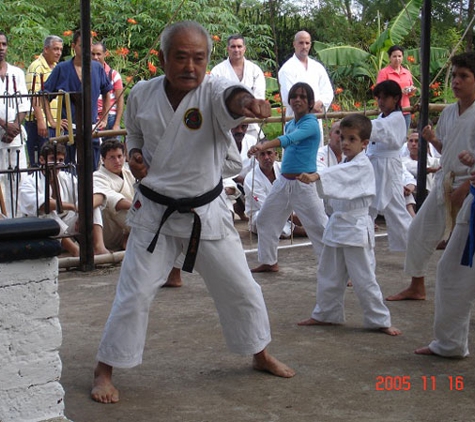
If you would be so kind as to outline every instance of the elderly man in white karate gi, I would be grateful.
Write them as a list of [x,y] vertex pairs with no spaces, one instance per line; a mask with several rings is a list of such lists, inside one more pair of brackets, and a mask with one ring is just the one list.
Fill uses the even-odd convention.
[[130,169],[140,181],[129,216],[131,229],[114,302],[99,347],[91,398],[102,403],[113,403],[119,401],[119,392],[112,383],[112,367],[128,368],[141,364],[147,328],[149,308],[160,286],[164,283],[178,255],[186,250],[184,267],[188,272],[195,268],[202,276],[215,302],[228,346],[235,353],[254,356],[253,367],[283,377],[293,377],[294,371],[270,355],[266,348],[271,340],[268,317],[261,289],[250,273],[239,237],[225,203],[221,179],[223,164],[231,142],[230,129],[238,124],[243,116],[263,118],[270,116],[270,105],[263,100],[255,99],[244,86],[234,84],[226,79],[207,76],[206,69],[213,44],[206,30],[194,20],[174,23],[163,31],[159,56],[165,75],[138,83],[130,92],[126,113],[127,138]]

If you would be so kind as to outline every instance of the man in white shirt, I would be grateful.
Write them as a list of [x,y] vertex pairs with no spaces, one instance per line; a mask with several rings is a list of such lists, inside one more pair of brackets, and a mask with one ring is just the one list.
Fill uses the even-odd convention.
[[[220,77],[224,77],[236,83],[241,83],[246,86],[257,99],[265,99],[266,89],[266,83],[264,75],[259,66],[245,58],[246,46],[244,37],[240,34],[233,34],[228,37],[226,50],[228,54],[228,58],[211,69],[211,75]],[[249,126],[248,133],[257,138],[263,138],[263,133],[259,134],[259,126],[255,123]]]
[[[321,113],[328,109],[333,99],[333,88],[326,70],[322,64],[315,60],[309,57],[311,46],[311,37],[309,33],[305,31],[300,31],[295,34],[293,45],[295,52],[293,56],[284,63],[278,73],[282,102],[286,110],[286,116],[293,116],[293,112],[288,102],[288,95],[291,87],[298,82],[306,82],[311,86],[314,92],[315,100],[315,104],[312,112],[317,113]],[[321,133],[323,133],[321,120],[319,121]]]

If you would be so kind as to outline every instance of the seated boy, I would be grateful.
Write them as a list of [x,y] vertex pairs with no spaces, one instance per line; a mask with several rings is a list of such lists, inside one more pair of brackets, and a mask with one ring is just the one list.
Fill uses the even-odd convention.
[[375,277],[374,230],[373,220],[369,214],[369,208],[375,195],[375,185],[373,167],[365,153],[365,149],[368,144],[372,127],[371,122],[366,116],[354,114],[344,118],[340,124],[342,151],[346,158],[344,163],[324,169],[319,173],[303,173],[297,178],[304,183],[317,182],[317,189],[320,196],[328,199],[333,212],[327,224],[323,237],[323,250],[319,261],[316,305],[311,318],[301,321],[298,325],[329,325],[344,323],[344,296],[348,279],[352,280],[355,292],[364,311],[364,324],[367,328],[376,329],[393,336],[401,334],[400,330],[391,326],[390,312],[383,302],[381,291]]

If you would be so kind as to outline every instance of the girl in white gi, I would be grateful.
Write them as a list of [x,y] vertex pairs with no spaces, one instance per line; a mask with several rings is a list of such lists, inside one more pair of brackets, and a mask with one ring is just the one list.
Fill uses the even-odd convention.
[[469,354],[468,343],[468,338],[472,307],[475,300],[475,268],[473,264],[475,244],[475,154],[463,150],[458,157],[463,164],[473,167],[469,170],[471,183],[470,192],[457,216],[456,224],[446,248],[437,266],[437,276],[435,298],[434,340],[427,346],[415,350],[415,354],[430,355],[436,355],[444,357],[465,357]]
[[368,211],[375,195],[375,183],[373,169],[364,151],[368,144],[371,132],[371,122],[366,116],[353,114],[344,118],[340,125],[342,150],[346,158],[344,163],[323,169],[318,173],[302,173],[297,179],[305,183],[316,182],[318,193],[329,201],[333,211],[325,231],[323,239],[324,244],[319,264],[316,303],[311,318],[301,321],[297,325],[327,325],[340,324],[345,321],[344,310],[344,297],[348,279],[352,280],[355,292],[363,309],[365,327],[378,330],[393,336],[401,334],[400,330],[391,326],[391,320],[388,308],[384,305],[381,291],[375,276],[374,237],[374,225]]
[[403,172],[400,151],[406,139],[406,123],[400,107],[402,93],[399,84],[391,80],[387,80],[377,84],[373,91],[378,103],[381,113],[376,119],[372,120],[372,129],[370,141],[366,152],[374,168],[376,184],[376,195],[370,209],[370,215],[375,219],[378,215],[384,215],[387,227],[389,250],[394,251],[406,251],[408,231],[412,218],[407,210],[403,190],[402,176]]
[[307,185],[300,182],[297,178],[302,172],[316,172],[316,156],[321,137],[318,122],[314,115],[310,114],[314,106],[314,94],[312,88],[306,83],[300,82],[292,86],[289,93],[289,103],[296,117],[285,125],[285,134],[273,140],[257,144],[249,149],[250,154],[276,147],[282,146],[285,150],[281,168],[281,174],[274,184],[257,218],[258,246],[258,260],[261,264],[251,272],[278,272],[277,249],[279,240],[282,230],[293,210],[299,217],[317,255],[321,253],[323,232],[328,219],[325,213],[322,199],[318,197],[314,185]]

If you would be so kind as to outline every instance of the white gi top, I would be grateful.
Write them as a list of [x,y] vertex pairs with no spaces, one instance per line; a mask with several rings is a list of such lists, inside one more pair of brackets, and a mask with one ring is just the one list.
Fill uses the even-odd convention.
[[[29,217],[36,217],[38,209],[42,207],[45,203],[45,194],[46,180],[42,172],[38,172],[36,177],[34,173],[24,177],[19,188],[19,209],[22,214]],[[77,181],[76,177],[63,171],[58,171],[58,181],[60,192],[62,202],[72,203],[77,205],[78,201],[77,194]],[[56,210],[51,210],[50,214],[46,215],[42,212],[40,216],[54,219],[59,223],[61,230],[61,234],[68,232],[74,233],[74,226],[77,219],[77,214],[73,211],[65,211],[59,215]],[[50,199],[53,191],[50,187]]]
[[102,208],[106,208],[112,215],[117,214],[116,206],[119,201],[125,199],[132,201],[134,194],[135,177],[125,165],[122,170],[122,177],[107,170],[105,166],[101,165],[98,170],[93,173],[93,194],[102,194],[104,197]]
[[436,173],[435,181],[435,185],[438,189],[438,197],[439,203],[444,202],[444,195],[443,184],[445,176],[450,172],[454,172],[455,176],[453,187],[456,188],[469,178],[466,166],[461,163],[458,158],[458,154],[464,149],[475,153],[475,146],[474,142],[475,136],[475,102],[460,116],[457,102],[445,108],[441,114],[436,129],[436,137],[442,142],[442,152],[440,162],[442,169]]
[[[135,148],[141,149],[148,168],[148,175],[142,180],[142,184],[159,193],[176,199],[196,197],[212,190],[221,179],[223,165],[231,142],[235,142],[229,130],[241,122],[243,118],[235,119],[230,115],[225,104],[226,97],[236,85],[224,78],[218,78],[206,75],[201,85],[188,93],[174,111],[167,98],[164,87],[166,77],[162,76],[136,84],[129,94],[126,112],[127,144],[129,151]],[[223,195],[211,202],[194,210],[200,215],[202,226],[201,239],[219,239],[224,237],[225,233],[223,218],[230,218]],[[156,232],[160,221],[166,207],[148,200],[137,189],[127,222],[131,226],[139,226]],[[193,214],[180,214],[175,212],[169,218],[162,228],[161,233],[189,239],[193,218]]]
[[384,118],[381,113],[376,119],[372,120],[372,131],[369,144],[366,153],[373,165],[376,182],[376,196],[372,207],[379,211],[383,211],[387,206],[395,194],[402,194],[403,189],[402,178],[403,171],[400,150],[406,139],[406,124],[402,112],[398,111],[394,111]]
[[265,99],[266,89],[266,83],[264,75],[260,67],[251,61],[244,58],[243,78],[240,81],[234,70],[230,61],[229,57],[212,68],[210,74],[219,77],[224,77],[237,84],[241,83],[247,87],[257,99]]
[[323,169],[319,172],[320,180],[315,183],[320,197],[328,200],[333,211],[326,226],[323,237],[323,244],[333,247],[352,246],[374,246],[374,223],[369,214],[369,209],[375,195],[375,176],[372,165],[364,151],[354,157],[351,161]]
[[281,92],[281,96],[283,104],[286,108],[286,116],[293,116],[293,112],[288,102],[288,95],[291,87],[298,82],[306,82],[312,87],[315,97],[315,101],[320,100],[327,111],[333,99],[333,88],[326,70],[323,65],[314,59],[308,58],[307,70],[295,54],[284,63],[278,73]]
[[[321,169],[339,164],[339,163],[335,154],[328,144],[319,148],[317,152],[317,173]],[[344,154],[342,154],[342,163],[345,158]]]
[[[7,91],[7,85],[8,87],[8,94],[11,95],[15,93],[15,86],[16,84],[16,91],[23,95],[27,95],[28,93],[26,86],[24,73],[22,69],[7,63],[7,68],[5,81],[0,78],[0,95],[4,95]],[[13,122],[17,114],[24,112],[28,113],[30,110],[30,100],[26,97],[20,97],[16,98],[11,98],[7,101],[2,99],[0,102],[0,117],[4,120],[8,119],[8,122]],[[21,145],[21,140],[26,141],[26,132],[22,125],[22,136],[18,135],[11,143],[0,142],[0,149],[5,149],[15,147]],[[0,140],[3,136],[5,131],[0,126]],[[15,85],[13,80],[13,76],[15,78]]]
[[244,177],[247,175],[252,168],[252,162],[253,162],[252,158],[249,158],[247,154],[250,148],[256,144],[257,140],[255,137],[246,133],[242,141],[242,146],[240,154],[242,163],[242,169],[238,175]]

